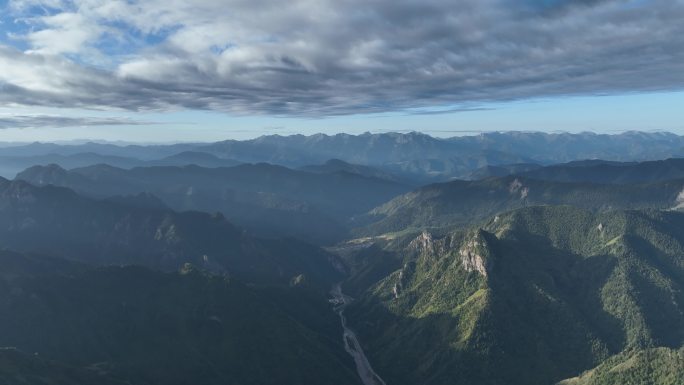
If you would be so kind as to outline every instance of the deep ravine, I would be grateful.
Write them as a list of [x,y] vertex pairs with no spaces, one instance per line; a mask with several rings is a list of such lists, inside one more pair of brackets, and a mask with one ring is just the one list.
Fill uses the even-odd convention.
[[333,310],[339,315],[343,329],[343,338],[345,349],[353,358],[359,375],[364,385],[387,385],[372,368],[355,334],[347,325],[346,318],[344,315],[344,310],[348,304],[352,301],[352,298],[342,293],[341,284],[335,284],[330,292],[333,297],[330,301],[334,304]]

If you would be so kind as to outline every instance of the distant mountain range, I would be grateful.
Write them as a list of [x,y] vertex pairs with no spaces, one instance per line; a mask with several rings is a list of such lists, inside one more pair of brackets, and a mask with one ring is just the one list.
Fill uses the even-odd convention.
[[466,136],[441,139],[424,134],[414,132],[405,134],[393,133],[352,135],[344,134],[330,135],[320,134],[309,136],[298,135],[288,136],[266,136],[247,141],[224,141],[202,147],[205,151],[236,159],[254,162],[259,161],[290,165],[318,163],[334,157],[352,163],[371,165],[393,164],[431,159],[436,160],[484,156],[520,157],[544,163],[557,163],[580,159],[631,160],[660,159],[670,156],[684,154],[684,138],[670,133],[654,133],[632,132],[612,135],[588,133],[571,134],[567,133],[555,134],[518,132],[486,133],[474,136]]
[[[272,135],[244,141],[231,140],[209,144],[203,143],[146,146],[138,145],[117,146],[112,144],[89,143],[77,145],[61,145],[42,143],[0,147],[0,159],[6,159],[0,171],[8,178],[21,169],[38,164],[56,163],[65,168],[81,167],[101,163],[126,168],[140,166],[160,165],[153,162],[168,162],[161,165],[179,165],[194,164],[210,167],[233,165],[237,162],[246,163],[258,163],[263,162],[295,168],[321,164],[336,159],[352,164],[373,167],[383,172],[421,183],[468,177],[476,170],[486,167],[526,163],[544,165],[589,159],[598,159],[616,161],[642,161],[684,156],[684,137],[668,133],[630,132],[612,135],[585,133],[571,134],[567,133],[555,134],[518,132],[492,133],[442,139],[414,132],[405,134],[395,133],[351,135],[347,134],[305,136],[301,135],[285,136]],[[98,160],[87,154],[97,154],[103,158]]]
[[146,161],[155,160],[170,156],[187,151],[192,151],[196,148],[206,144],[188,143],[161,145],[117,145],[109,143],[103,143],[89,142],[81,144],[61,144],[38,142],[29,144],[0,146],[0,156],[25,157],[41,156],[53,154],[57,155],[68,156],[89,153],[98,154],[102,156],[110,156],[132,158]]

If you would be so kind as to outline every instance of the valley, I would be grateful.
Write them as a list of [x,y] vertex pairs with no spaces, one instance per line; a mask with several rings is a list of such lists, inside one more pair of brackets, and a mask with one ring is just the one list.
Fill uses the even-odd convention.
[[344,314],[344,309],[351,303],[352,298],[342,293],[340,284],[335,284],[330,292],[333,297],[330,301],[334,306],[334,311],[339,315],[343,331],[343,338],[345,349],[353,358],[360,378],[364,385],[386,385],[384,381],[379,377],[372,368],[355,333],[348,327],[346,318]]
[[258,0],[0,0],[0,385],[684,385],[684,0]]
[[[345,160],[333,159],[312,167],[313,157],[291,162],[294,166],[248,163],[240,144],[215,145],[203,156],[195,145],[153,149],[168,158],[196,161],[201,165],[136,165],[131,168],[91,163],[68,169],[56,164],[30,166],[12,179],[0,179],[0,302],[0,347],[0,380],[23,385],[32,383],[81,384],[181,385],[198,381],[204,384],[444,385],[457,380],[462,385],[643,385],[677,385],[684,374],[680,355],[684,340],[684,217],[681,212],[684,181],[678,159],[617,161],[575,160],[569,163],[500,165],[469,172],[470,179],[450,179],[434,183],[431,170],[418,179],[366,158],[380,153],[348,155]],[[424,146],[431,139],[411,135],[343,138],[350,141],[371,140],[373,152],[380,142],[401,138],[398,149],[416,140]],[[139,148],[108,148],[92,162]],[[405,153],[394,149],[383,156],[403,162]],[[220,156],[240,164],[209,163],[220,151]],[[299,148],[301,138],[290,138],[281,142]],[[48,151],[77,152],[81,149],[57,147]],[[339,137],[307,138],[325,143]]]

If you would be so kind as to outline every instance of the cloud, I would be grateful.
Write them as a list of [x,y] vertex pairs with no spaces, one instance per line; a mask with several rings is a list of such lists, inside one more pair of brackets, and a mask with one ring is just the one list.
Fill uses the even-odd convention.
[[481,107],[455,107],[457,108],[439,109],[410,110],[406,111],[408,115],[437,115],[459,113],[465,112],[484,111],[490,111],[494,110],[493,108]]
[[82,14],[69,12],[64,12],[54,15],[41,17],[39,23],[45,26],[45,28],[30,32],[24,38],[35,48],[28,52],[33,52],[43,54],[80,53],[88,43],[94,43],[104,33],[104,29],[89,20]]
[[83,117],[71,117],[51,115],[4,115],[0,114],[0,129],[19,128],[45,128],[68,127],[106,126],[129,125],[143,125],[156,124],[153,122],[144,122],[131,119],[121,118],[105,118]]
[[26,52],[0,45],[0,105],[29,105],[136,110],[203,109],[245,114],[323,116],[419,109],[448,112],[471,109],[488,102],[577,95],[614,94],[684,89],[684,2],[680,0],[594,0],[566,1],[460,0],[292,0],[286,6],[275,0],[233,0],[229,1],[131,0],[17,0],[11,2],[7,12],[31,28],[12,33],[15,39],[24,39],[31,47]]

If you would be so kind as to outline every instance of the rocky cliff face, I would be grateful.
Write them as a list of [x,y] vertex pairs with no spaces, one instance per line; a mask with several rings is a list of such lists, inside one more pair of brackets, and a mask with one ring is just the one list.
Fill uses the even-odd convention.
[[459,250],[459,254],[462,259],[462,264],[465,270],[469,272],[476,271],[486,278],[487,274],[484,258],[476,250],[480,244],[476,241],[470,240],[464,247]]
[[413,251],[419,254],[435,253],[435,242],[431,233],[423,231],[420,235],[410,242],[408,246],[409,251]]
[[488,273],[487,272],[489,261],[486,257],[488,248],[484,232],[485,231],[480,229],[468,238],[461,247],[458,252],[464,269],[469,272],[475,271],[484,277],[487,277]]
[[[485,257],[487,246],[482,230],[479,230],[462,241],[449,236],[435,240],[429,232],[425,231],[409,243],[408,250],[420,256],[427,256],[440,258],[448,254],[458,248],[456,255],[461,258],[461,263],[464,269],[469,272],[476,271],[483,276],[487,277],[487,262]],[[403,268],[399,275],[403,277]]]

